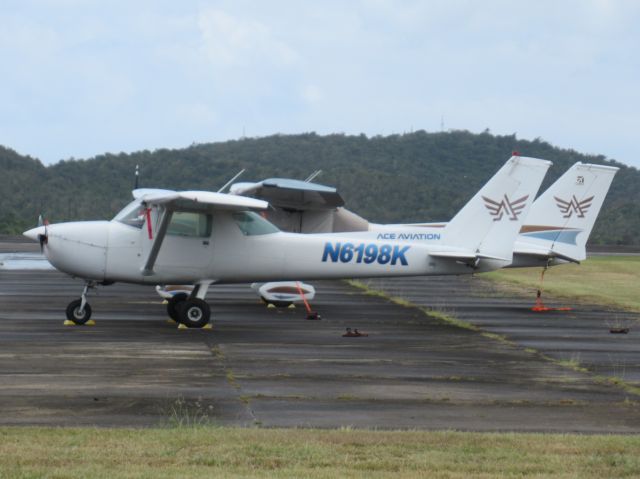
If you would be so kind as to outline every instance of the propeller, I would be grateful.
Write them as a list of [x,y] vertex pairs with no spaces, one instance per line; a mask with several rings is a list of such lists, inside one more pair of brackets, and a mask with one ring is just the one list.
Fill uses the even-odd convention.
[[49,224],[48,220],[44,219],[43,219],[42,215],[39,215],[38,220],[38,226],[44,226],[44,234],[40,234],[39,233],[38,238],[40,245],[40,249],[42,253],[43,251],[44,245],[48,243],[48,228],[47,228]]

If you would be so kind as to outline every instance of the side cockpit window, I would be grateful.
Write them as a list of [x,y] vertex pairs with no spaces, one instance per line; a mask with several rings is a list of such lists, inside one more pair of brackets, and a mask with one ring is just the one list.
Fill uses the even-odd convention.
[[187,212],[174,212],[172,216],[171,221],[168,227],[167,234],[177,236],[200,237],[208,237],[211,235],[212,227],[212,216],[208,214]]
[[[210,237],[212,229],[212,217],[210,214],[187,212],[174,212],[167,230],[167,234],[175,236],[198,237]],[[146,209],[140,201],[134,201],[125,207],[114,219],[115,220],[126,225],[141,229],[145,223],[147,214]]]

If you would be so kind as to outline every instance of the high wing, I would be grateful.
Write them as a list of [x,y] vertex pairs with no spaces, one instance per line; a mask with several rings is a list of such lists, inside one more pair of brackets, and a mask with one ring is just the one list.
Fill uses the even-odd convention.
[[299,211],[333,209],[344,205],[344,201],[335,188],[300,180],[279,178],[273,178],[254,183],[236,183],[231,186],[230,193],[236,195],[250,195],[262,198],[269,202],[271,206]]
[[344,201],[335,188],[308,181],[280,178],[272,178],[257,182],[245,182],[233,184],[230,189],[230,194],[250,196],[268,201],[271,207],[265,217],[271,222],[284,231],[303,233],[319,233],[336,231],[336,227],[340,231],[366,230],[366,222],[354,214],[343,209]]
[[[152,243],[149,254],[143,267],[143,274],[147,276],[154,274],[153,269],[159,252],[165,237],[174,212],[212,212],[217,210],[232,211],[261,210],[268,208],[269,204],[265,201],[252,198],[206,191],[177,191],[149,189],[133,190],[133,196],[141,201],[147,212],[146,217],[147,226]],[[151,217],[151,211],[155,206],[158,210],[155,236],[152,236]]]
[[133,190],[133,197],[140,200],[148,205],[155,205],[162,206],[169,210],[176,211],[187,211],[242,210],[263,210],[269,207],[268,202],[252,198],[207,191],[177,191],[153,189]]

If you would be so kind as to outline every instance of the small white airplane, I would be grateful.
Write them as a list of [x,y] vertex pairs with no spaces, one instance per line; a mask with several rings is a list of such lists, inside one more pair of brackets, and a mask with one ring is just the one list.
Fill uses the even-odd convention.
[[80,298],[69,303],[66,312],[67,318],[77,324],[83,324],[90,318],[92,310],[87,300],[89,290],[99,284],[106,285],[118,282],[141,284],[191,284],[195,287],[189,296],[170,299],[167,307],[169,315],[188,327],[203,327],[210,321],[210,308],[204,299],[211,284],[257,282],[299,279],[328,279],[369,277],[468,274],[499,269],[512,263],[514,243],[551,161],[515,156],[507,162],[440,232],[439,244],[391,239],[364,238],[352,233],[303,234],[282,232],[254,211],[266,210],[268,202],[242,196],[202,191],[134,190],[134,200],[110,221],[80,221],[40,226],[25,232],[25,236],[39,241],[48,260],[56,269],[86,281]]

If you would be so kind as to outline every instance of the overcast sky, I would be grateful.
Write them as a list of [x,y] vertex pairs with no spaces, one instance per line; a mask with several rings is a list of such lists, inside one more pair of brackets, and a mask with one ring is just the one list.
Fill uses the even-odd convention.
[[478,133],[488,127],[495,134],[513,134],[526,139],[540,137],[560,147],[601,154],[640,168],[640,0],[437,1],[420,0],[288,1],[175,1],[3,0],[0,5],[0,144],[50,163],[71,157],[86,158],[103,153],[186,146],[190,144],[284,133],[310,132],[385,135],[416,130],[465,129]]

